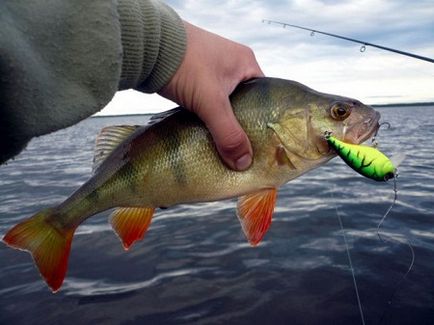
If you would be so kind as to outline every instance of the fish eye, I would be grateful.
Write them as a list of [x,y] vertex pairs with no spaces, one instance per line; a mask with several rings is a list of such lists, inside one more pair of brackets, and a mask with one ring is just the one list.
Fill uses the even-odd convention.
[[348,104],[342,102],[339,102],[335,103],[331,106],[330,113],[333,119],[342,121],[343,120],[347,118],[350,115],[352,106]]

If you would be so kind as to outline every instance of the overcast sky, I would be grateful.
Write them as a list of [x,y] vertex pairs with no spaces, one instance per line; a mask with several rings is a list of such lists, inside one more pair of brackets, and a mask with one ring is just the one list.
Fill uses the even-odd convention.
[[[434,54],[434,0],[286,0],[265,0],[261,1],[243,0],[222,1],[216,0],[171,0],[166,2],[174,8],[183,19],[208,30],[249,46],[253,49],[260,65],[267,76],[296,80],[317,90],[356,98],[368,104],[434,101],[434,64],[418,60],[369,47],[362,54],[358,44],[348,42],[317,34],[311,38],[310,32],[261,23],[263,19],[276,20],[351,37],[433,58]],[[114,100],[100,113],[114,114],[151,113],[175,107],[174,103],[162,99],[157,95],[146,95],[131,91],[117,92]]]

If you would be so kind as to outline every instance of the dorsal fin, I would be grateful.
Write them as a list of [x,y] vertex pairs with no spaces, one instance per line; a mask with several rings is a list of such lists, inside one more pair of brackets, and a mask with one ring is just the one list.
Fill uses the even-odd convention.
[[123,141],[129,136],[137,130],[140,126],[123,125],[119,126],[109,126],[102,129],[96,138],[96,142],[93,162],[93,166],[92,170],[95,171],[113,150]]
[[178,113],[179,111],[183,111],[184,109],[180,107],[178,107],[152,115],[147,125],[152,125],[160,122],[166,118],[173,115],[174,114]]

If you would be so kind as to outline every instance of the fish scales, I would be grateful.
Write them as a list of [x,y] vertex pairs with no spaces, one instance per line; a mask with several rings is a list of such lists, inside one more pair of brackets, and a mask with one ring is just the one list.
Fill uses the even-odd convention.
[[260,78],[240,84],[230,98],[235,115],[251,141],[253,152],[253,163],[246,171],[235,171],[228,168],[219,156],[209,131],[196,115],[180,108],[151,119],[151,123],[146,126],[116,126],[104,128],[97,137],[93,176],[66,200],[55,207],[43,210],[12,228],[3,239],[6,244],[31,253],[42,276],[54,292],[60,288],[66,273],[69,253],[74,232],[79,225],[94,214],[112,208],[117,208],[111,215],[111,224],[126,249],[144,236],[151,222],[155,209],[159,207],[169,207],[175,204],[220,200],[238,196],[237,214],[244,232],[251,245],[259,244],[271,223],[278,188],[285,183],[325,163],[337,154],[329,148],[323,132],[332,132],[336,138],[349,143],[358,144],[366,140],[376,132],[380,115],[370,107],[350,98],[320,93],[294,81],[272,78]]
[[[253,190],[268,180],[269,171],[263,168],[265,160],[268,158],[266,154],[268,147],[259,144],[266,143],[267,139],[273,136],[272,131],[266,127],[267,116],[260,117],[261,109],[252,106],[249,110],[242,110],[237,116],[252,142],[252,146],[255,153],[252,167],[246,172],[240,173],[227,168],[218,155],[215,146],[209,133],[203,126],[196,116],[186,111],[180,112],[175,116],[168,118],[166,122],[155,126],[150,132],[155,133],[158,140],[148,151],[153,161],[144,184],[144,190],[148,192],[150,188],[157,189],[152,191],[149,196],[152,200],[151,205],[156,206],[169,206],[181,202],[191,202],[216,200],[233,196],[234,188],[240,194]],[[259,118],[263,121],[261,126],[256,126],[255,120]],[[140,164],[144,162],[142,160],[136,163]],[[172,134],[173,129],[178,130]]]

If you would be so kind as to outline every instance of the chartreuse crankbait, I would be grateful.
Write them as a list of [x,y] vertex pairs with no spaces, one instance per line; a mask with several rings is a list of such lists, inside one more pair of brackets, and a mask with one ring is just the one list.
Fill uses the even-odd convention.
[[330,132],[325,132],[325,138],[330,147],[345,161],[347,165],[360,174],[368,178],[378,181],[386,181],[395,177],[397,169],[389,158],[377,149],[373,147],[362,145],[349,144],[339,140],[332,136]]

